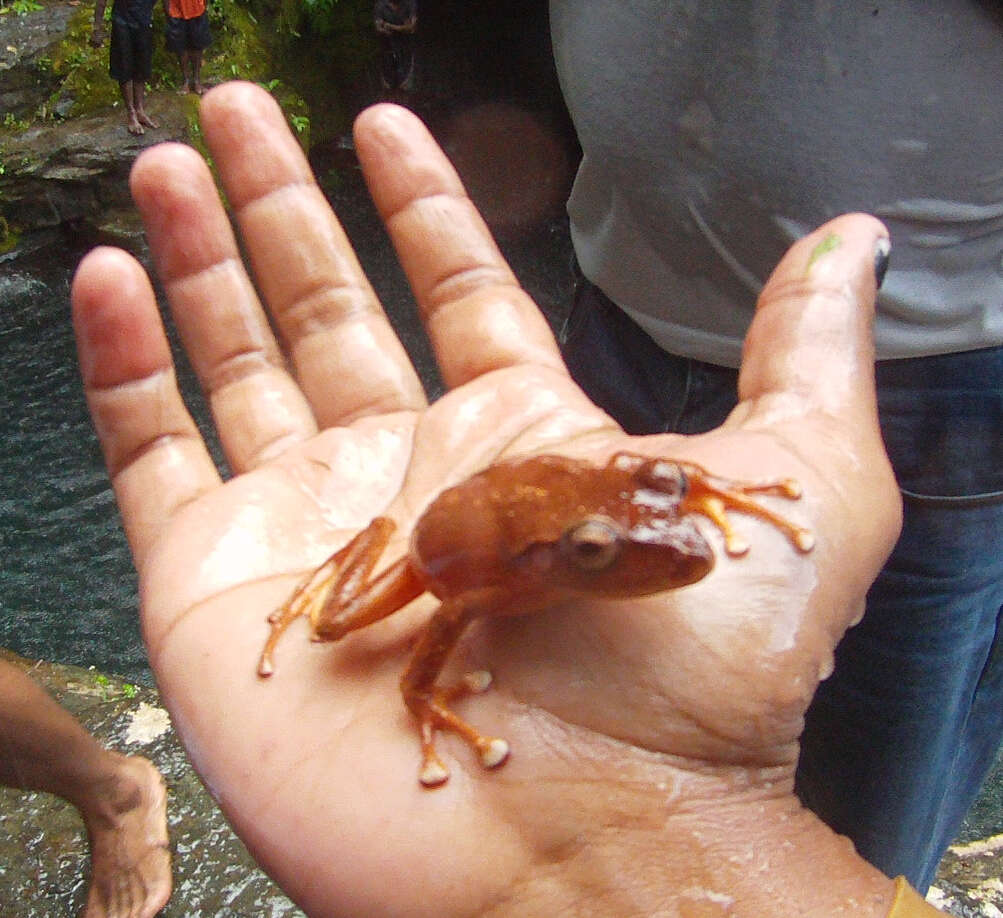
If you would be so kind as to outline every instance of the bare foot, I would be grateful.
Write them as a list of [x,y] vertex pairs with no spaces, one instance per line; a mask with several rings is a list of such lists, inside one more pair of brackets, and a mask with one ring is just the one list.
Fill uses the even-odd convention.
[[135,113],[130,113],[128,120],[128,129],[129,133],[137,136],[145,134],[145,131],[138,117]]
[[137,111],[137,119],[142,126],[154,129],[158,128],[159,124],[144,111]]
[[107,788],[97,791],[99,801],[94,812],[84,812],[90,843],[92,878],[83,918],[152,918],[166,903],[170,896],[172,881],[166,817],[166,790],[163,779],[155,767],[145,758],[120,756],[109,752],[121,761],[119,773]]

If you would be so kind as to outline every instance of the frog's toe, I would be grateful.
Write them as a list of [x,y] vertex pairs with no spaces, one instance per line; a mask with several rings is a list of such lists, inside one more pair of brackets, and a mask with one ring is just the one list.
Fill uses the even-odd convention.
[[441,760],[436,757],[431,758],[427,758],[423,761],[419,777],[420,783],[425,787],[432,788],[440,786],[448,780],[449,776],[449,771]]
[[504,763],[510,755],[509,743],[503,739],[486,737],[478,745],[478,751],[482,765],[486,768],[494,768]]
[[741,557],[747,554],[750,550],[751,546],[748,540],[730,530],[725,535],[725,549],[728,555],[732,557]]
[[815,540],[813,533],[808,530],[799,528],[794,530],[793,534],[793,538],[797,548],[803,552],[809,552],[814,548]]
[[462,683],[465,688],[468,692],[477,694],[485,692],[491,686],[493,679],[492,674],[486,670],[478,670],[467,673],[463,676]]

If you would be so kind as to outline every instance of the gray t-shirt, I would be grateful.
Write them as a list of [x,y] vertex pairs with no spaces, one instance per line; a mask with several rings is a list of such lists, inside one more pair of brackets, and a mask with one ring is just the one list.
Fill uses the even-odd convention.
[[568,204],[575,247],[583,272],[669,352],[736,367],[757,292],[791,241],[833,216],[858,209],[880,215],[893,234],[892,264],[881,295],[875,331],[880,358],[947,353],[1003,344],[1003,3],[993,0],[869,0],[628,0],[551,0],[551,27],[558,74],[585,154]]

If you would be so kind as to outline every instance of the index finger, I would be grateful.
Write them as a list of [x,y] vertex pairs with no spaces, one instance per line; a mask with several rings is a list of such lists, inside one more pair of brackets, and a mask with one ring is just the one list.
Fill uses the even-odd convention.
[[373,198],[392,239],[419,306],[446,385],[454,387],[492,370],[524,364],[543,365],[566,373],[557,344],[540,310],[518,283],[454,169],[420,120],[404,108],[385,104],[372,107],[360,115],[355,124],[355,146]]

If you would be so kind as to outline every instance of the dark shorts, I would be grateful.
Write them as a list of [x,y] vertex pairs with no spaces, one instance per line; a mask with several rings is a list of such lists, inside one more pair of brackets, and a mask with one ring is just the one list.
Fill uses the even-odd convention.
[[181,54],[186,51],[201,51],[207,48],[211,43],[211,36],[207,11],[194,19],[184,19],[168,16],[166,28],[166,46],[168,50],[176,54]]
[[152,24],[145,26],[130,25],[123,20],[113,16],[111,23],[111,32],[109,50],[109,71],[111,78],[120,83],[131,82],[147,82],[152,74],[153,31]]

